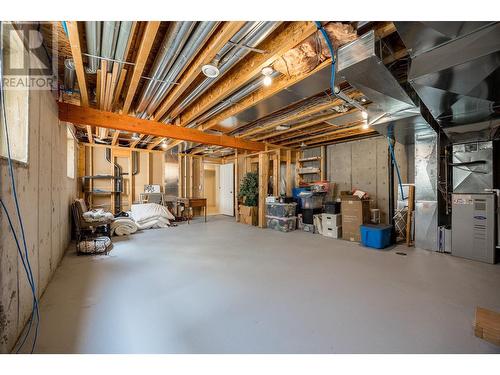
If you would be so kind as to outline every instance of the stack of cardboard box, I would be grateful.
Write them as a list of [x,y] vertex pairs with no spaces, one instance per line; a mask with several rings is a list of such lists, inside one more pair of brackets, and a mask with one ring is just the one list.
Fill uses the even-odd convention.
[[354,195],[344,191],[341,195],[341,204],[342,238],[351,241],[355,241],[359,242],[361,239],[360,226],[364,224],[370,223],[370,200],[364,196]]

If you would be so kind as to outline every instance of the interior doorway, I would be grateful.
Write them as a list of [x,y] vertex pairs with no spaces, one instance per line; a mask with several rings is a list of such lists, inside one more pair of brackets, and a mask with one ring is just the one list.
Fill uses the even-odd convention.
[[211,215],[224,214],[222,215],[234,216],[234,164],[212,164],[206,163],[204,166],[204,195],[207,200],[207,214]]
[[207,215],[213,215],[220,214],[219,203],[219,192],[220,188],[219,184],[220,174],[220,166],[216,164],[204,164],[204,194],[207,200]]

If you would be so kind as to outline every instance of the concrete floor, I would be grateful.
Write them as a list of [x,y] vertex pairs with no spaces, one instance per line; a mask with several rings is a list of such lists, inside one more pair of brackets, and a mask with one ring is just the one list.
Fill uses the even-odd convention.
[[[356,244],[301,232],[283,233],[250,227],[216,215],[205,224],[199,221],[174,228],[144,231],[127,238],[117,238],[110,256],[79,257],[70,249],[41,301],[41,323],[38,352],[45,353],[499,353],[500,349],[473,336],[472,328],[475,306],[482,306],[500,311],[500,267],[461,259],[450,256],[401,246],[385,251],[371,250]],[[408,256],[397,255],[396,251],[406,251]]]

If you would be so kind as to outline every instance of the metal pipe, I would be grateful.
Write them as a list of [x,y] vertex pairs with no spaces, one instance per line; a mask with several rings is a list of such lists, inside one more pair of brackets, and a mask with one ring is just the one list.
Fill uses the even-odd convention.
[[111,148],[105,148],[105,157],[108,162],[114,166],[115,172],[115,177],[120,177],[113,179],[114,183],[115,209],[115,214],[121,212],[121,202],[122,180],[123,182],[122,175],[122,170],[121,166],[114,161],[111,160]]
[[191,32],[197,23],[189,21],[185,21],[183,22],[174,22],[169,31],[163,40],[153,64],[151,77],[154,78],[143,88],[136,110],[137,113],[143,113],[149,103],[154,92],[158,89],[159,85],[156,80],[164,80],[165,76],[175,60],[175,58],[180,52]]
[[[101,51],[100,55],[105,58],[113,58],[114,54],[114,49],[116,45],[116,41],[118,37],[119,22],[109,21],[104,21],[103,24],[102,30]],[[112,67],[110,63],[107,68],[107,72],[101,72],[104,74],[111,71]]]
[[74,87],[75,83],[75,79],[76,75],[74,62],[71,58],[69,59],[65,59],[64,64],[64,88],[65,92],[73,92]]
[[[210,21],[203,22],[199,22],[196,28],[185,45],[180,54],[176,58],[175,62],[169,70],[164,80],[167,81],[176,81],[178,77],[185,67],[188,62],[195,56],[206,40],[212,33],[218,24],[218,22]],[[145,111],[147,117],[151,116],[156,109],[160,104],[172,88],[172,84],[161,84],[149,102]]]
[[[245,86],[240,90],[235,93],[217,105],[213,107],[207,112],[206,111],[203,115],[193,122],[187,125],[187,127],[192,128],[208,120],[223,110],[238,102],[242,99],[258,89],[263,86],[263,81],[265,77],[261,76]],[[274,71],[270,76],[274,78],[280,75],[280,72]]]
[[205,78],[203,82],[199,85],[175,108],[166,116],[164,122],[168,122],[175,117],[194,101],[198,97],[211,87],[215,81],[219,78],[250,52],[250,50],[238,47],[231,43],[232,42],[245,45],[249,47],[255,47],[263,41],[279,24],[278,22],[248,22],[231,40],[231,42],[225,44],[219,53],[221,57],[219,65],[219,76],[216,78]]
[[[100,55],[100,41],[101,37],[100,33],[101,29],[100,26],[100,22],[96,21],[85,21],[85,27],[87,50],[90,55],[96,56]],[[88,60],[88,65],[86,69],[87,73],[91,74],[95,74],[99,67],[99,59],[90,57]]]

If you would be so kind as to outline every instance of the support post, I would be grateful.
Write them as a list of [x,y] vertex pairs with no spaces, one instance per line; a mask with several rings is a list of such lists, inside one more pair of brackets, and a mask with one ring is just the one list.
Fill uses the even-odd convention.
[[263,151],[261,154],[260,152],[258,157],[259,177],[259,186],[258,225],[261,229],[266,227],[265,209],[265,202],[268,192],[269,165],[269,155]]

